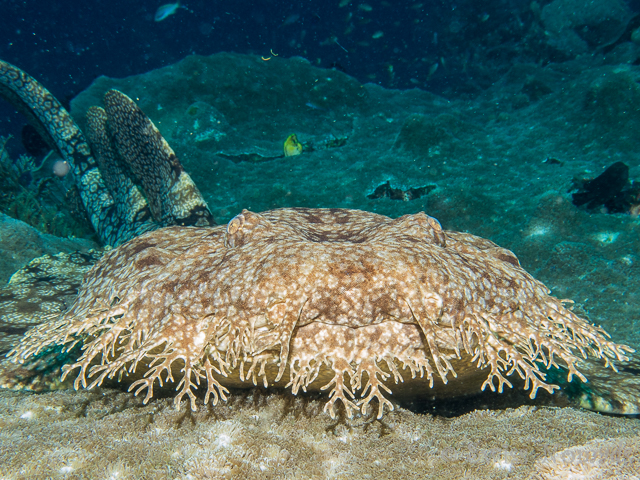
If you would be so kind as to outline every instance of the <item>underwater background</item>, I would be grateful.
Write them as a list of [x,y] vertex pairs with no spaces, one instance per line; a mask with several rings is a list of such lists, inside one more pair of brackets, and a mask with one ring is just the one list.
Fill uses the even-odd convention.
[[[335,207],[361,209],[394,217],[424,211],[439,220],[445,229],[470,232],[515,252],[526,271],[549,287],[555,297],[575,300],[574,311],[606,329],[615,341],[640,349],[640,1],[599,0],[414,2],[360,1],[251,2],[30,2],[4,0],[0,4],[0,58],[28,72],[65,105],[83,130],[88,107],[101,104],[103,93],[114,87],[130,96],[156,125],[198,187],[218,224],[224,224],[245,208],[257,212],[280,207]],[[256,392],[191,416],[169,409],[162,400],[148,406],[121,391],[105,389],[98,394],[65,391],[34,395],[0,389],[0,473],[7,478],[510,478],[568,478],[571,472],[584,478],[640,478],[640,421],[634,416],[609,416],[577,409],[531,406],[525,394],[513,404],[491,396],[453,407],[433,405],[434,414],[400,409],[379,422],[333,422],[322,414],[321,404]],[[100,248],[94,233],[71,194],[70,178],[55,172],[57,159],[8,102],[0,102],[0,279],[5,285],[13,274],[39,255]],[[283,156],[283,146],[293,133],[301,145],[300,155]]]
[[[175,9],[160,10],[160,21],[153,21],[161,6],[175,3],[113,1],[106,3],[71,1],[63,3],[3,0],[0,21],[0,58],[18,65],[43,83],[62,103],[67,103],[99,76],[123,77],[170,65],[190,54],[208,55],[219,52],[234,52],[270,57],[271,51],[283,57],[302,56],[315,66],[342,70],[363,83],[370,82],[389,88],[420,88],[449,98],[474,97],[505,75],[514,64],[531,63],[542,65],[567,62],[580,57],[590,65],[592,54],[610,54],[615,50],[627,52],[623,63],[634,63],[628,44],[637,25],[634,15],[640,8],[638,1],[559,2],[515,0],[504,1],[358,2],[335,1],[259,2],[246,0],[226,1],[190,1]],[[3,104],[0,122],[8,122],[12,110]]]

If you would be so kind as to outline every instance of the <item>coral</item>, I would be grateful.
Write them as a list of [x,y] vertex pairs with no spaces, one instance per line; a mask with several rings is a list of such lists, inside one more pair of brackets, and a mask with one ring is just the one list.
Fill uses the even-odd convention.
[[202,382],[207,388],[204,401],[226,399],[228,388],[260,383],[267,387],[291,387],[291,392],[327,390],[330,396],[324,408],[334,417],[336,402],[342,403],[348,415],[367,413],[373,401],[378,404],[378,419],[393,406],[384,393],[408,391],[455,396],[477,392],[478,388],[502,391],[510,374],[518,373],[534,398],[539,388],[552,392],[559,387],[546,382],[544,369],[561,366],[567,370],[569,382],[575,376],[587,380],[575,366],[580,357],[590,355],[611,366],[613,360],[626,360],[624,347],[607,340],[604,332],[572,313],[541,284],[523,270],[514,254],[474,235],[443,231],[438,222],[422,213],[394,219],[362,211],[333,209],[282,209],[257,214],[246,210],[224,226],[204,229],[175,227],[147,233],[107,253],[85,278],[79,297],[64,316],[31,329],[9,356],[16,362],[25,362],[53,345],[84,345],[81,356],[63,366],[64,376],[77,375],[73,386],[93,388],[112,378],[126,380],[137,394],[146,391],[145,402],[154,397],[154,385],[177,382],[176,406],[186,395],[196,410],[196,391]]
[[[81,200],[91,223],[103,244],[117,245],[146,231],[173,224],[207,226],[215,223],[197,188],[167,143],[147,116],[125,95],[116,91],[108,91],[104,97],[106,111],[94,106],[88,114],[89,134],[94,143],[95,155],[81,130],[56,98],[33,78],[15,66],[0,60],[0,95],[25,114],[33,126],[56,152],[70,165]],[[133,180],[141,184],[147,199],[138,190]],[[134,178],[128,177],[129,170]]]
[[13,65],[0,60],[0,96],[8,101],[18,110],[22,112],[50,147],[72,166],[73,175],[84,207],[92,225],[102,240],[108,240],[104,234],[104,229],[121,220],[112,215],[114,201],[107,189],[101,176],[86,139],[69,114],[52,94],[29,75]]
[[587,204],[586,208],[590,210],[604,206],[607,212],[612,213],[628,212],[630,204],[623,189],[629,186],[629,167],[622,162],[616,162],[607,168],[601,175],[591,180],[586,180],[582,181],[574,179],[574,185],[578,188],[579,192],[572,195],[573,205],[580,206]]
[[72,198],[73,192],[64,180],[42,171],[42,165],[38,168],[34,163],[33,158],[23,154],[13,161],[7,150],[7,145],[11,137],[0,137],[0,211],[16,219],[21,220],[42,232],[62,237],[86,237],[91,235],[91,230],[74,211]]

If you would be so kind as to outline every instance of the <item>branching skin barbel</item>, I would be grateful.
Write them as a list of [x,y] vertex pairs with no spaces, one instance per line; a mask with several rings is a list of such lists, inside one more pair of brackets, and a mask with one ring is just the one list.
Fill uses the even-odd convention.
[[[104,97],[104,108],[92,107],[88,113],[88,143],[71,118],[49,92],[19,69],[0,60],[0,92],[32,121],[52,146],[70,163],[92,223],[104,243],[120,246],[107,252],[86,276],[70,309],[29,330],[10,353],[11,360],[26,366],[52,346],[83,346],[78,355],[63,366],[63,377],[75,378],[75,387],[91,388],[113,378],[150,400],[156,387],[175,382],[177,407],[186,395],[195,410],[198,390],[205,385],[204,402],[226,400],[230,388],[258,385],[286,387],[295,395],[302,390],[328,392],[326,410],[333,418],[340,403],[350,415],[367,412],[377,403],[377,418],[393,407],[388,394],[467,395],[486,388],[502,392],[505,385],[511,387],[510,374],[522,378],[532,398],[540,388],[552,393],[559,387],[546,380],[548,368],[565,369],[569,382],[593,371],[603,386],[603,368],[611,367],[604,378],[617,377],[615,362],[626,362],[630,348],[610,341],[606,332],[574,314],[541,283],[524,271],[513,253],[474,235],[443,230],[437,220],[422,213],[394,219],[358,210],[293,208],[256,213],[245,210],[224,226],[216,226],[203,198],[156,127],[128,96],[111,89]],[[620,413],[640,413],[636,381],[617,405],[585,401],[587,407]]]
[[130,389],[152,399],[155,385],[177,382],[176,406],[186,395],[195,410],[197,388],[203,381],[207,387],[205,401],[226,398],[229,387],[257,385],[290,387],[294,395],[301,390],[326,390],[330,394],[325,409],[333,417],[340,401],[350,417],[355,412],[367,413],[373,400],[378,400],[377,418],[393,406],[386,395],[400,386],[421,391],[446,391],[448,382],[502,391],[511,373],[518,373],[534,398],[539,388],[552,392],[559,387],[545,382],[544,369],[559,365],[567,369],[570,382],[573,376],[586,380],[575,365],[584,355],[601,359],[608,365],[625,358],[626,347],[611,342],[601,330],[575,315],[521,268],[514,254],[474,235],[443,231],[436,220],[422,213],[393,219],[364,211],[336,209],[280,209],[257,214],[246,210],[224,226],[203,229],[173,227],[144,234],[106,254],[86,277],[76,302],[60,319],[31,329],[10,356],[22,363],[52,344],[84,344],[81,356],[63,367],[64,376],[76,376],[75,387],[93,388],[107,379],[120,378],[130,383]]

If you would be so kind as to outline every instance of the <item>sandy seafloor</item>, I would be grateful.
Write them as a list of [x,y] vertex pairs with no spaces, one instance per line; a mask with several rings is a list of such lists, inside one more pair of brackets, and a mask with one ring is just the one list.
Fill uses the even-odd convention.
[[[613,65],[587,69],[579,60],[558,66],[519,65],[478,99],[450,101],[419,90],[397,91],[359,82],[338,71],[317,69],[301,58],[263,60],[254,56],[219,54],[208,57],[188,57],[176,65],[128,79],[100,78],[72,102],[72,114],[82,126],[84,113],[110,87],[130,95],[158,126],[202,192],[218,223],[225,223],[244,208],[256,211],[288,206],[357,208],[392,216],[423,211],[438,219],[446,229],[466,231],[489,239],[515,252],[524,268],[550,287],[554,296],[576,300],[576,310],[611,333],[613,340],[640,348],[640,218],[626,214],[613,215],[574,207],[569,191],[574,177],[595,177],[617,160],[630,166],[630,179],[640,179],[638,154],[640,142],[640,67]],[[395,478],[640,478],[640,419],[608,416],[570,408],[524,406],[508,409],[480,410],[451,419],[399,409],[381,419],[330,420],[317,400],[296,400],[286,393],[269,396],[256,392],[237,395],[228,403],[193,414],[169,408],[165,398],[144,406],[128,394],[107,390],[96,392],[57,392],[37,395],[8,391],[0,392],[0,478]],[[377,186],[388,181],[396,188],[436,186],[428,195],[411,201],[366,198]],[[295,157],[281,157],[283,140],[292,133],[313,149]]]

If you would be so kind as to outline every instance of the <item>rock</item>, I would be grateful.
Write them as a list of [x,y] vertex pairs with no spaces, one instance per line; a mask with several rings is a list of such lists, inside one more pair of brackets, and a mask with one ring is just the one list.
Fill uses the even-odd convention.
[[14,219],[0,212],[0,281],[7,282],[13,273],[27,264],[30,260],[48,253],[53,254],[62,252],[85,251],[99,247],[95,242],[84,239],[73,239],[61,238],[40,232],[36,229],[19,220]]

